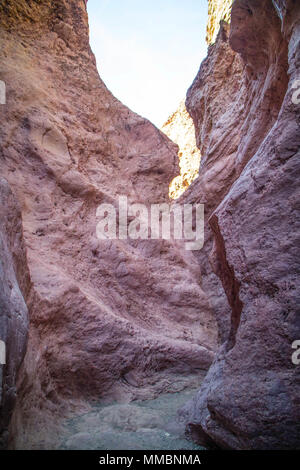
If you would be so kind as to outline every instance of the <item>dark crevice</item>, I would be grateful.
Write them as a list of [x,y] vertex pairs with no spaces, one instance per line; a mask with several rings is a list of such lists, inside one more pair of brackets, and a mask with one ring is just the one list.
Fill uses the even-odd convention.
[[236,340],[236,334],[239,328],[241,313],[243,308],[243,304],[240,299],[239,294],[240,286],[240,282],[236,279],[233,267],[229,265],[226,254],[226,250],[225,243],[218,224],[218,218],[214,213],[209,221],[211,227],[214,235],[215,241],[216,256],[217,260],[213,267],[216,275],[220,278],[231,309],[231,325],[228,339],[226,345],[226,350],[228,351],[234,347]]

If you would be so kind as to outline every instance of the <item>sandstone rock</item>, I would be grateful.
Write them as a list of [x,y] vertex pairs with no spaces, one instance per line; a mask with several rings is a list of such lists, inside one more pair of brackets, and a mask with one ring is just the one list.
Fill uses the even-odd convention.
[[[253,156],[276,121],[283,100],[287,85],[287,45],[281,34],[280,24],[275,12],[270,15],[265,3],[257,16],[251,17],[251,27],[239,36],[239,30],[233,20],[229,39],[229,26],[223,22],[215,45],[209,47],[208,57],[202,63],[199,72],[187,94],[186,106],[195,123],[197,144],[201,152],[201,175],[191,189],[193,196],[206,203],[206,211],[209,216],[225,196],[232,184],[249,160]],[[259,24],[259,17],[263,25],[268,25],[268,35],[264,34],[263,44],[259,44],[259,36],[255,32],[264,27]],[[242,54],[246,64],[242,60],[239,54],[232,50],[238,48],[239,43],[242,47]],[[253,43],[252,48],[243,47],[247,37]],[[232,15],[239,15],[239,10],[235,9]]]
[[[195,253],[201,272],[202,286],[207,295],[219,327],[219,337],[221,342],[225,341],[230,325],[230,310],[224,290],[220,281],[211,268],[210,257],[213,240],[212,232],[209,227],[208,220],[213,210],[220,203],[236,177],[235,167],[236,163],[235,157],[239,138],[239,126],[243,126],[240,114],[244,108],[246,97],[241,91],[243,87],[243,66],[239,56],[229,47],[229,26],[221,22],[221,28],[215,45],[209,46],[208,55],[201,65],[199,72],[187,94],[186,105],[195,125],[196,141],[202,155],[199,176],[177,202],[181,204],[188,203],[205,203],[205,241],[204,248],[199,252]],[[224,76],[229,78],[224,82]],[[242,90],[246,93],[246,87]],[[235,105],[235,95],[237,101]]]
[[225,21],[228,23],[230,22],[231,8],[233,0],[208,0],[208,16],[207,31],[207,35],[206,39],[208,44],[213,44],[217,37],[219,30],[219,26],[221,21]]
[[[210,15],[207,38],[213,43],[187,96],[186,107],[194,122],[197,142],[202,157],[199,176],[174,204],[205,203],[206,221],[205,248],[195,254],[184,251],[181,244],[170,241],[97,240],[96,236],[96,209],[100,203],[111,203],[118,210],[118,195],[126,195],[130,202],[154,203],[168,201],[169,182],[177,175],[177,147],[148,121],[131,112],[114,98],[99,78],[89,43],[85,2],[72,0],[33,2],[19,0],[0,5],[0,78],[7,84],[7,104],[0,107],[2,125],[0,131],[1,171],[20,202],[31,285],[29,278],[18,209],[5,188],[2,208],[4,223],[0,231],[5,271],[1,299],[6,316],[12,312],[8,333],[10,371],[6,405],[1,411],[3,441],[7,439],[7,427],[14,404],[16,375],[24,354],[27,312],[18,284],[30,311],[29,344],[18,377],[18,395],[10,427],[11,448],[58,448],[67,418],[91,411],[91,404],[100,400],[110,407],[83,420],[88,430],[80,428],[68,435],[65,448],[107,449],[182,446],[182,441],[167,435],[177,424],[162,425],[159,414],[141,413],[127,402],[152,398],[166,391],[176,393],[198,383],[214,359],[218,332],[221,346],[197,396],[180,410],[178,430],[184,429],[200,445],[239,449],[299,449],[299,369],[291,361],[293,339],[299,339],[297,248],[297,206],[299,198],[296,182],[299,157],[299,106],[293,98],[299,73],[299,4],[292,0],[234,0],[231,27],[219,19],[229,20],[229,2],[209,1]],[[99,418],[107,422],[95,435],[91,431]],[[151,415],[161,429],[150,429]],[[17,297],[10,298],[10,283],[14,286]]]
[[[267,3],[261,5],[258,15],[253,16],[249,35],[254,43],[253,50],[257,50],[257,54],[250,55],[247,64],[233,48],[238,39],[233,26],[231,32],[228,24],[221,22],[217,40],[208,50],[208,56],[202,63],[199,71],[187,94],[186,107],[193,120],[195,127],[197,144],[201,153],[200,175],[181,197],[178,203],[204,203],[207,221],[225,196],[249,160],[253,156],[276,121],[285,93],[288,81],[287,74],[287,44],[281,33],[281,27],[275,9]],[[212,250],[213,236],[206,222],[205,246],[197,255],[198,262],[201,269],[202,286],[208,297],[219,327],[219,335],[222,342],[226,338],[230,328],[229,322],[230,312],[224,291],[219,281],[212,271],[211,262],[214,263]],[[268,26],[268,35],[264,34],[263,45],[259,45],[259,36],[255,36],[255,31],[262,27],[259,21]],[[217,1],[211,8],[218,8]],[[244,19],[246,9],[241,12]],[[215,21],[211,16],[208,23]]]
[[98,76],[94,57],[89,47],[88,20],[84,1],[74,0],[31,2],[20,0],[0,5],[0,79],[7,83],[7,104],[0,108],[2,126],[0,130],[1,172],[7,179],[17,196],[21,206],[29,268],[33,285],[27,300],[30,313],[30,331],[27,352],[18,382],[19,396],[11,426],[12,448],[47,448],[56,438],[60,419],[69,411],[83,409],[90,400],[108,397],[112,400],[128,400],[152,397],[163,391],[174,391],[198,383],[199,374],[207,370],[214,356],[217,342],[217,329],[213,312],[206,295],[201,288],[199,266],[193,255],[171,241],[98,241],[96,237],[96,209],[100,203],[109,203],[118,208],[118,195],[127,195],[130,202],[156,203],[168,201],[169,182],[178,174],[177,147],[147,120],[136,115],[118,101],[109,91]]
[[[297,234],[299,220],[297,216],[298,187],[296,175],[299,170],[299,107],[292,102],[293,84],[299,73],[299,46],[300,6],[294,2],[285,3],[286,11],[282,33],[280,21],[271,2],[244,1],[236,0],[233,4],[230,43],[243,59],[251,93],[251,111],[243,122],[236,157],[237,170],[250,160],[210,219],[210,224],[214,233],[214,247],[211,257],[213,268],[220,278],[231,307],[231,328],[226,341],[222,346],[197,396],[181,410],[180,414],[187,424],[187,431],[196,441],[206,445],[216,444],[223,448],[246,449],[294,449],[300,447],[299,369],[291,362],[292,342],[300,336],[299,307],[298,267],[295,256],[298,247]],[[289,60],[289,85],[285,78],[287,72],[286,60]],[[252,151],[245,157],[245,147]],[[283,102],[278,94],[284,92]],[[290,44],[287,52],[286,41]]]
[[174,142],[178,145],[179,149],[178,157],[179,156],[180,175],[173,179],[171,183],[169,192],[170,198],[175,199],[181,196],[190,185],[198,176],[201,156],[199,150],[196,145],[194,124],[186,109],[184,102],[181,102],[175,113],[172,114],[163,126],[161,130]]
[[6,347],[6,363],[0,365],[0,448],[6,447],[8,438],[8,428],[16,398],[16,387],[17,375],[25,353],[28,333],[28,311],[22,293],[27,294],[30,284],[22,233],[22,226],[20,209],[12,193],[8,184],[4,179],[0,177],[0,315],[0,340],[4,342]]

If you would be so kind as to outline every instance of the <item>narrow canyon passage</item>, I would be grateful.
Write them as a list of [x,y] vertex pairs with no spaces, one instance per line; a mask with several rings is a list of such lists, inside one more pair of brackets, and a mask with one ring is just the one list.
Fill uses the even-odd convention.
[[[299,105],[300,3],[293,0],[208,0],[207,54],[183,102],[160,130],[122,104],[100,79],[90,44],[87,8],[85,0],[12,0],[0,4],[0,81],[1,85],[0,125],[0,338],[6,349],[6,363],[0,366],[0,447],[12,449],[188,449],[300,449],[299,364],[292,357],[293,346],[300,338],[299,311],[298,214],[299,189],[300,109]],[[162,204],[175,210],[204,204],[204,243],[202,249],[188,250],[184,239],[173,237],[128,237],[134,217],[132,211],[124,224],[121,219],[124,199],[138,211]],[[99,206],[117,216],[118,237],[99,236]]]
[[84,1],[73,1],[36,4],[29,10],[25,1],[10,5],[1,17],[2,51],[5,61],[5,82],[13,84],[14,93],[8,94],[8,106],[2,108],[7,125],[1,127],[1,139],[4,157],[1,163],[1,173],[8,181],[20,204],[27,263],[15,266],[17,279],[26,277],[25,296],[30,322],[27,351],[18,375],[18,395],[11,423],[11,446],[15,448],[55,448],[63,419],[82,413],[92,404],[103,400],[124,403],[136,400],[154,399],[162,393],[182,391],[198,386],[212,361],[217,345],[217,329],[212,310],[199,282],[200,268],[192,253],[171,240],[99,240],[96,233],[98,204],[111,204],[118,208],[119,195],[126,196],[129,203],[159,204],[169,202],[169,184],[179,172],[177,146],[148,121],[133,113],[113,97],[99,77],[94,58],[89,46],[88,19]]

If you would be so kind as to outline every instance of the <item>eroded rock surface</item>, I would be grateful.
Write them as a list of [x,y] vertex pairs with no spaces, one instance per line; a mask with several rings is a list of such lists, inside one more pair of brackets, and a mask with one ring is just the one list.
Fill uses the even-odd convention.
[[96,209],[100,203],[111,203],[118,209],[118,195],[127,195],[129,202],[159,203],[168,201],[169,182],[178,174],[177,147],[149,122],[133,113],[112,96],[98,76],[94,57],[89,46],[87,13],[84,0],[44,0],[38,3],[19,0],[0,5],[0,78],[7,84],[7,104],[0,108],[1,173],[7,178],[21,205],[28,262],[33,285],[27,300],[30,313],[30,329],[27,353],[19,376],[18,399],[11,427],[12,448],[48,448],[54,446],[60,418],[68,411],[84,409],[90,401],[104,397],[115,400],[151,398],[164,391],[177,391],[196,383],[213,359],[217,341],[217,329],[212,308],[200,284],[200,269],[193,255],[169,241],[99,241],[96,237]]
[[16,390],[17,374],[25,354],[28,332],[28,312],[24,298],[30,287],[30,282],[22,233],[22,225],[20,208],[6,180],[0,177],[0,340],[5,343],[5,364],[0,364],[0,448],[6,447],[8,439],[8,428],[16,399]]
[[[226,97],[226,87],[236,87],[236,93],[231,92],[231,105],[222,106],[216,101],[209,109],[209,113],[222,113],[222,125],[213,120],[208,134],[205,135],[208,115],[204,90],[208,88],[213,73],[203,77],[204,69],[214,66],[208,58],[188,95],[187,103],[200,136],[203,178],[199,177],[191,188],[191,194],[202,188],[200,181],[207,179],[207,168],[219,166],[224,172],[224,157],[232,150],[229,164],[233,170],[233,184],[223,186],[224,196],[214,202],[215,208],[210,214],[210,223],[213,233],[214,245],[210,258],[213,269],[221,280],[231,308],[231,319],[227,337],[197,396],[180,411],[181,418],[186,420],[188,433],[200,444],[238,449],[291,449],[300,447],[300,435],[299,368],[291,361],[293,341],[300,336],[299,311],[299,271],[296,255],[299,251],[299,188],[298,184],[300,136],[299,125],[300,107],[293,98],[295,81],[299,76],[300,6],[298,2],[276,2],[282,11],[282,21],[271,1],[237,0],[233,3],[230,42],[226,47],[232,63],[238,65],[238,73],[231,74],[228,68],[228,82],[222,85]],[[214,57],[219,47],[220,37],[209,53]],[[219,153],[223,141],[225,153]],[[212,69],[217,74],[220,70],[216,66]],[[240,57],[229,50],[230,46]],[[206,192],[208,199],[212,191]]]
[[207,31],[207,35],[206,39],[208,44],[213,44],[217,37],[219,30],[219,26],[221,21],[225,21],[226,23],[230,23],[231,7],[234,0],[208,0],[208,16]]
[[[199,72],[187,94],[186,107],[194,122],[196,134],[196,141],[201,153],[200,177],[192,184],[180,199],[178,203],[205,203],[206,222],[215,210],[225,197],[247,163],[253,156],[276,121],[287,88],[287,41],[282,38],[280,22],[274,8],[268,2],[261,5],[259,14],[250,16],[252,23],[250,30],[244,36],[253,42],[253,53],[249,52],[249,59],[247,64],[231,44],[238,41],[227,22],[221,21],[216,43],[209,46],[207,58],[202,62]],[[219,279],[213,272],[211,265],[213,234],[206,223],[205,246],[197,256],[202,275],[202,287],[208,296],[219,326],[219,335],[221,342],[227,338],[230,328],[230,310],[227,299]],[[259,44],[259,37],[254,32],[260,29],[259,20],[268,26],[268,35],[263,34],[263,44]],[[242,9],[241,15],[245,15],[246,10]]]
[[[199,445],[239,449],[278,449],[299,448],[299,369],[291,361],[293,339],[299,339],[299,293],[297,279],[298,189],[296,185],[299,161],[299,103],[293,99],[299,74],[300,7],[298,1],[236,0],[233,6],[231,27],[219,18],[229,19],[228,2],[210,2],[211,42],[219,32],[187,96],[186,107],[194,122],[197,144],[202,156],[199,176],[175,203],[205,203],[207,224],[204,249],[197,253],[187,253],[180,244],[164,241],[99,241],[96,237],[96,209],[101,202],[113,204],[118,211],[118,195],[126,195],[130,202],[156,203],[168,201],[169,182],[178,174],[177,147],[148,121],[131,112],[113,97],[99,78],[88,41],[88,23],[84,0],[30,2],[19,0],[0,5],[0,78],[7,84],[7,104],[0,107],[2,125],[0,131],[1,170],[20,202],[31,285],[26,268],[25,252],[20,248],[21,265],[11,258],[22,232],[18,210],[14,208],[16,233],[4,227],[4,260],[13,270],[3,284],[5,312],[12,308],[7,279],[15,286],[22,306],[20,320],[20,349],[12,351],[11,393],[14,399],[15,378],[24,350],[26,331],[26,310],[18,285],[26,300],[30,315],[29,344],[18,376],[18,397],[10,428],[12,448],[57,448],[64,418],[86,412],[92,422],[100,418],[92,413],[91,402],[111,405],[99,416],[109,424],[106,436],[99,434],[99,445],[92,441],[86,420],[65,443],[68,448],[107,446],[121,418],[124,433],[131,433],[132,419],[149,426],[149,413],[142,413],[127,402],[154,398],[163,392],[179,392],[198,383],[214,359],[218,333],[221,346],[197,396],[180,410],[180,424]],[[117,436],[117,447],[127,439],[129,448],[135,444],[131,435]],[[2,420],[6,428],[14,402],[5,408],[9,413]],[[141,428],[141,444],[146,443],[145,428]],[[161,417],[150,413],[154,422]],[[151,430],[151,446],[156,439]]]
[[194,180],[198,177],[201,155],[196,143],[195,134],[195,128],[192,120],[186,109],[184,102],[181,102],[176,112],[172,114],[163,126],[161,130],[174,142],[178,145],[179,149],[178,155],[179,159],[180,175],[174,178],[170,185],[170,189],[169,194],[171,199],[176,199],[181,196]]

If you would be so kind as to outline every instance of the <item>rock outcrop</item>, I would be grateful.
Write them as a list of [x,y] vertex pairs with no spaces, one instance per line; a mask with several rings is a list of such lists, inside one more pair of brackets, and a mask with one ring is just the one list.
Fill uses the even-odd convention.
[[172,114],[163,126],[161,130],[174,142],[178,145],[179,149],[178,155],[179,159],[180,175],[173,179],[170,185],[169,195],[171,199],[176,199],[182,195],[185,191],[198,176],[201,156],[198,148],[196,144],[195,133],[195,128],[192,120],[186,109],[184,102],[181,102],[176,112]]
[[98,76],[94,57],[89,46],[87,13],[84,0],[45,0],[38,2],[19,0],[0,5],[0,79],[5,81],[7,90],[6,105],[1,107],[0,149],[1,153],[1,174],[7,179],[18,199],[21,207],[28,262],[32,286],[26,298],[30,316],[29,343],[18,381],[18,398],[11,426],[11,448],[54,448],[60,418],[68,412],[85,408],[89,402],[100,399],[126,401],[136,398],[151,398],[164,391],[177,391],[196,383],[212,362],[217,343],[217,329],[212,308],[200,285],[200,270],[194,256],[172,241],[154,240],[97,240],[96,235],[96,210],[100,203],[113,204],[118,212],[118,195],[127,196],[129,202],[150,204],[168,202],[169,182],[178,174],[177,147],[148,121],[133,113],[112,96]]
[[276,121],[285,94],[288,81],[287,74],[287,44],[281,34],[279,20],[268,1],[261,5],[260,13],[265,25],[269,25],[269,43],[261,46],[255,32],[259,25],[255,24],[252,31],[252,39],[257,42],[253,48],[258,52],[251,57],[257,62],[251,65],[244,63],[240,55],[234,51],[229,43],[230,26],[224,21],[220,23],[218,36],[215,44],[209,47],[207,57],[202,63],[193,84],[187,94],[186,107],[194,122],[196,133],[196,141],[201,153],[200,177],[193,183],[179,200],[179,203],[192,203],[199,202],[205,204],[206,223],[205,244],[204,249],[197,253],[198,262],[201,269],[202,287],[208,296],[219,326],[219,336],[222,342],[226,337],[230,326],[230,310],[224,290],[218,277],[213,272],[210,261],[213,241],[213,232],[209,228],[208,220],[225,197],[234,182],[239,176],[243,168],[255,153]]
[[25,354],[28,334],[28,311],[20,287],[26,296],[30,288],[30,280],[27,268],[25,249],[22,234],[22,225],[20,208],[10,189],[8,183],[0,177],[0,314],[0,339],[5,345],[3,357],[5,364],[0,364],[0,448],[5,448],[8,441],[8,428],[16,399],[16,388],[17,374]]
[[217,37],[219,30],[220,22],[223,21],[229,24],[230,20],[231,10],[233,0],[208,0],[208,16],[207,31],[207,35],[206,39],[208,44],[213,44]]
[[297,182],[299,171],[300,139],[299,124],[300,108],[293,96],[300,65],[300,4],[294,1],[276,2],[277,12],[272,1],[235,0],[232,10],[230,35],[227,26],[223,25],[215,45],[210,48],[208,59],[204,62],[187,98],[187,108],[194,120],[202,157],[202,163],[199,177],[189,190],[189,199],[205,199],[214,242],[210,257],[212,268],[221,280],[231,309],[230,327],[214,362],[197,396],[180,411],[181,419],[186,419],[187,431],[194,440],[205,445],[237,449],[291,449],[300,447],[299,367],[292,363],[292,342],[300,337],[299,312],[299,273],[296,260],[299,224],[299,188]]

